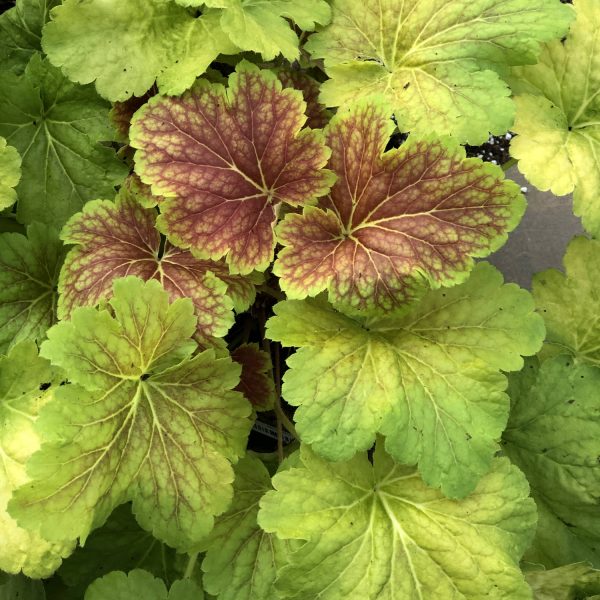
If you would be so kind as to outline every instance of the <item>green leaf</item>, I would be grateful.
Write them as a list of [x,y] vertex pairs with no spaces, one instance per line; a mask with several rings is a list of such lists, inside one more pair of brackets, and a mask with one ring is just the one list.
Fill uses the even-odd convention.
[[542,190],[550,190],[556,195],[568,194],[574,190],[574,213],[582,218],[583,226],[594,235],[600,234],[600,203],[597,192],[600,185],[600,100],[598,93],[600,82],[600,51],[597,47],[597,38],[600,33],[600,6],[593,0],[577,0],[574,5],[577,17],[568,34],[565,42],[556,41],[547,45],[538,64],[514,70],[512,82],[517,110],[514,131],[519,134],[511,142],[510,154],[518,160],[518,168],[532,184]]
[[238,384],[240,368],[228,357],[216,358],[212,349],[190,357],[195,345],[190,339],[197,325],[190,299],[178,299],[169,305],[168,296],[156,279],[146,282],[134,277],[116,280],[109,305],[113,312],[82,307],[74,311],[71,321],[63,321],[50,330],[41,354],[64,369],[72,384],[60,388],[37,422],[46,442],[27,464],[32,482],[14,492],[10,510],[21,525],[41,531],[48,539],[80,537],[83,544],[91,530],[103,524],[116,506],[131,499],[138,523],[160,540],[181,551],[190,552],[212,528],[214,516],[225,511],[232,497],[233,462],[243,453],[250,426],[250,405],[239,393],[231,391]]
[[[58,383],[56,370],[52,369],[48,360],[38,357],[37,346],[29,341],[16,345],[8,356],[0,356],[0,536],[2,540],[0,547],[0,570],[15,574],[22,572],[27,576],[37,578],[48,577],[60,566],[62,559],[72,552],[75,544],[71,541],[52,543],[45,540],[37,533],[21,529],[6,510],[12,491],[28,481],[24,463],[39,447],[40,440],[33,426],[39,410],[48,400],[54,386]],[[6,596],[11,600],[19,597],[13,589],[13,595]],[[24,594],[23,599],[27,600],[31,597]],[[3,593],[0,587],[0,598],[4,598]]]
[[320,459],[306,448],[301,449],[303,466],[278,473],[272,481],[276,491],[266,493],[260,504],[258,522],[265,530],[285,539],[302,539],[308,542],[290,556],[290,565],[282,568],[276,586],[282,598],[318,598],[325,600],[363,600],[367,598],[391,598],[467,600],[483,599],[530,600],[531,594],[517,563],[535,528],[535,505],[528,495],[528,485],[523,475],[505,459],[494,459],[491,471],[482,478],[473,494],[460,501],[449,500],[440,493],[426,486],[414,469],[396,464],[378,443],[372,466],[364,453],[347,462],[333,464]]
[[59,0],[17,0],[14,7],[0,15],[0,63],[3,69],[9,69],[20,74],[24,71],[32,55],[41,50],[41,41],[42,29],[49,17],[49,11],[61,1]]
[[47,329],[56,322],[57,291],[56,287],[65,252],[55,230],[35,222],[27,227],[27,237],[19,233],[0,233],[0,352],[4,352],[21,340],[32,339],[42,342],[45,338]]
[[328,166],[338,177],[329,195],[318,200],[317,207],[307,206],[301,214],[289,213],[277,229],[278,241],[285,246],[279,253],[273,272],[280,277],[280,285],[291,300],[311,296],[328,289],[330,302],[349,314],[384,313],[403,308],[409,300],[423,293],[427,281],[432,287],[449,286],[464,281],[473,265],[473,258],[486,256],[503,244],[509,232],[517,225],[525,209],[525,202],[517,184],[505,179],[501,168],[474,158],[466,159],[464,149],[450,139],[411,136],[400,148],[384,151],[394,127],[385,103],[367,99],[339,111],[325,130],[326,143],[333,150]]
[[[267,3],[263,0],[204,0],[205,6],[215,8],[215,14],[219,15],[221,28],[229,37],[232,42],[242,50],[260,53],[264,60],[271,60],[281,53],[289,62],[299,58],[299,42],[297,36],[286,19],[292,20],[303,31],[313,31],[317,25],[326,25],[331,20],[331,8],[325,0],[271,0]],[[177,0],[180,4],[197,6],[199,2],[195,0]]]
[[563,260],[566,274],[554,269],[550,269],[537,274],[533,277],[533,293],[538,311],[544,318],[547,329],[546,343],[550,352],[559,353],[570,352],[581,361],[600,367],[600,322],[598,318],[600,311],[600,242],[582,237],[576,237],[570,242]]
[[4,138],[0,136],[0,210],[7,208],[13,205],[17,198],[16,192],[13,188],[18,184],[21,177],[21,157],[15,148],[8,146]]
[[289,542],[281,540],[261,529],[256,521],[261,497],[272,488],[270,475],[258,457],[248,455],[237,464],[233,501],[227,513],[218,518],[206,545],[206,555],[202,565],[204,573],[203,581],[206,591],[218,597],[219,600],[270,600],[276,596],[274,585],[277,570],[286,563],[289,551]]
[[17,189],[18,199],[17,216],[20,221],[27,224],[36,221],[59,227],[89,199],[105,196],[113,197],[115,185],[121,182],[127,172],[127,167],[117,159],[114,150],[98,143],[113,138],[114,134],[107,118],[109,106],[97,96],[92,88],[73,85],[55,68],[35,54],[21,77],[7,71],[0,73],[0,133],[22,156],[22,177]]
[[203,600],[204,596],[201,588],[194,582],[190,580],[180,580],[174,583],[168,593],[163,580],[155,578],[148,572],[137,568],[127,574],[120,571],[115,571],[95,581],[86,591],[85,600],[132,600],[136,599],[151,600]]
[[161,214],[157,222],[159,229],[177,246],[190,249],[199,258],[217,260],[225,257],[232,273],[248,274],[255,270],[264,271],[273,259],[275,243],[274,226],[282,203],[297,206],[310,203],[327,192],[334,178],[331,172],[324,169],[329,153],[320,130],[303,129],[306,105],[299,90],[284,89],[274,73],[243,61],[229,77],[228,88],[202,79],[188,92],[177,98],[156,96],[135,114],[130,133],[131,145],[136,148],[136,171],[144,183],[151,184],[153,193],[167,198],[161,202]]
[[503,437],[504,451],[525,473],[530,483],[533,496],[540,508],[540,524],[537,536],[525,559],[549,567],[586,560],[600,566],[600,507],[597,502],[600,488],[600,407],[598,403],[598,390],[600,386],[600,369],[579,362],[567,354],[544,361],[532,386],[512,386],[512,406],[509,422]]
[[374,93],[384,94],[394,109],[400,130],[421,133],[451,134],[460,142],[479,144],[487,140],[489,133],[504,133],[512,124],[514,108],[509,98],[510,91],[499,75],[507,66],[534,63],[540,50],[540,43],[565,35],[571,18],[571,11],[555,0],[416,0],[407,3],[403,0],[332,0],[333,22],[308,40],[306,48],[316,58],[323,58],[330,80],[322,85],[321,99],[327,106],[337,106]]
[[215,337],[223,337],[233,323],[233,302],[228,295],[228,288],[232,288],[235,295],[249,287],[254,291],[254,285],[246,277],[231,275],[224,261],[197,260],[190,252],[162,242],[155,225],[158,214],[155,209],[141,206],[145,199],[136,186],[144,185],[128,179],[117,196],[116,201],[98,200],[87,203],[82,211],[71,218],[63,228],[61,236],[64,241],[75,246],[68,254],[60,274],[58,312],[59,318],[67,318],[79,306],[94,306],[111,296],[113,282],[120,277],[133,275],[145,280],[156,279],[164,286],[172,300],[181,297],[188,297],[193,301],[198,322],[195,337],[203,346],[215,346]]
[[95,81],[98,94],[112,101],[122,101],[133,96],[142,96],[157,80],[161,93],[180,94],[192,85],[196,77],[204,73],[210,64],[221,53],[234,54],[240,51],[230,41],[219,25],[218,15],[204,15],[196,19],[184,8],[171,1],[157,0],[66,0],[52,11],[52,20],[44,29],[42,45],[53,64],[62,68],[68,77],[74,81],[85,84]]
[[535,600],[575,600],[591,598],[593,594],[600,594],[600,572],[583,563],[578,564],[571,564],[547,571],[543,570],[526,572],[525,576],[533,591]]
[[544,336],[542,319],[533,313],[533,302],[528,293],[513,284],[503,285],[500,273],[487,263],[478,263],[466,283],[446,290],[432,291],[406,314],[387,318],[353,319],[335,311],[321,300],[285,301],[275,306],[275,316],[269,320],[267,336],[285,345],[301,348],[286,361],[290,368],[284,376],[283,395],[290,404],[299,407],[294,416],[301,439],[329,460],[344,460],[372,446],[377,431],[386,435],[386,448],[400,463],[417,464],[427,485],[440,486],[446,495],[460,497],[472,491],[480,477],[487,471],[508,417],[509,402],[504,392],[507,380],[499,371],[519,370],[523,364],[522,355],[531,355],[539,349]]
[[45,600],[46,596],[44,590],[43,582],[28,579],[21,574],[16,576],[9,576],[6,582],[0,585],[0,600]]
[[125,504],[116,508],[110,516],[104,526],[92,532],[83,547],[78,547],[70,557],[64,561],[58,573],[64,582],[71,588],[75,588],[74,594],[81,598],[86,588],[96,579],[120,569],[128,571],[138,568],[142,568],[169,583],[176,579],[181,570],[179,557],[188,555],[177,555],[174,550],[168,547],[156,539],[149,533],[140,528],[131,512],[131,505]]

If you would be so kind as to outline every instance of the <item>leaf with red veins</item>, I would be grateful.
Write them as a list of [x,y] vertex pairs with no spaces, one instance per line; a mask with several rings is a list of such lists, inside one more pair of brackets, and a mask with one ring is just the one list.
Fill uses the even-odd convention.
[[244,344],[231,351],[231,358],[242,366],[240,382],[235,390],[243,393],[257,411],[266,411],[273,409],[275,397],[275,390],[272,372],[272,363],[269,355],[259,348],[258,344]]
[[320,90],[320,86],[319,82],[303,71],[286,68],[281,68],[277,73],[278,78],[284,87],[296,89],[302,92],[303,98],[306,103],[307,126],[313,129],[319,129],[325,127],[331,118],[331,114],[324,105],[318,101]]
[[286,247],[280,251],[273,270],[289,298],[298,299],[328,290],[330,301],[348,313],[380,313],[399,309],[423,290],[426,282],[434,288],[454,285],[465,279],[473,264],[473,257],[485,257],[501,246],[522,217],[526,202],[515,182],[505,180],[501,168],[477,159],[466,159],[464,149],[449,139],[411,137],[399,148],[383,152],[394,127],[388,108],[375,99],[358,102],[335,116],[325,131],[327,143],[333,152],[328,166],[339,176],[328,197],[321,199],[316,207],[306,207],[301,214],[287,214],[277,229],[278,241]]
[[188,248],[199,258],[219,259],[226,256],[231,272],[246,274],[255,270],[264,271],[272,261],[275,243],[274,228],[280,203],[307,205],[327,193],[334,179],[333,173],[323,168],[330,154],[324,143],[322,132],[304,129],[306,104],[298,90],[284,89],[276,75],[243,61],[229,78],[229,88],[200,79],[194,87],[179,97],[155,96],[134,115],[130,133],[131,145],[136,148],[136,171],[145,183],[151,184],[153,193],[165,196],[157,226],[177,246]]
[[161,237],[155,227],[156,209],[145,208],[138,202],[128,186],[124,186],[118,195],[116,201],[98,200],[87,203],[82,211],[71,218],[62,230],[61,237],[67,243],[76,245],[68,254],[60,275],[58,313],[60,318],[68,318],[78,306],[94,306],[112,295],[113,283],[116,279],[130,275],[138,276],[144,280],[158,279],[169,294],[171,302],[180,297],[192,298],[198,319],[196,338],[204,347],[217,344],[215,338],[224,336],[233,322],[233,302],[228,293],[228,287],[238,294],[241,288],[247,295],[251,282],[242,281],[242,277],[229,275],[225,263],[197,259],[188,251],[167,244],[161,250]]
[[139,97],[133,96],[127,100],[120,102],[114,102],[109,113],[109,119],[118,135],[118,140],[124,143],[128,143],[131,120],[136,111],[147,102],[149,98],[156,94],[155,90],[151,90]]

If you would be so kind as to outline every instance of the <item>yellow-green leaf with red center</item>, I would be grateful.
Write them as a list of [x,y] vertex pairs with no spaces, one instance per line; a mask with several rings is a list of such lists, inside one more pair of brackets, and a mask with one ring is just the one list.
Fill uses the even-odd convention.
[[62,231],[62,239],[67,243],[77,245],[68,254],[60,275],[58,312],[60,318],[68,318],[76,307],[93,306],[112,296],[113,283],[117,278],[134,275],[144,280],[156,279],[160,281],[172,301],[180,297],[192,298],[198,320],[195,338],[204,346],[216,344],[215,338],[224,336],[233,322],[232,308],[245,309],[253,301],[255,292],[254,284],[249,278],[230,274],[224,261],[197,260],[189,251],[174,247],[167,242],[162,249],[160,235],[155,227],[157,213],[155,209],[142,206],[141,201],[149,204],[148,199],[141,198],[144,185],[134,181],[125,185],[117,196],[116,201],[98,200],[87,203],[82,211],[71,218]]
[[229,78],[228,87],[202,80],[180,97],[154,97],[134,116],[130,133],[131,145],[136,148],[136,171],[144,182],[152,185],[153,194],[165,196],[157,226],[177,246],[190,249],[201,258],[219,259],[225,256],[232,272],[244,274],[267,268],[273,258],[275,237],[273,229],[281,201],[296,206],[306,204],[327,193],[335,177],[324,168],[329,155],[321,132],[302,128],[306,121],[306,104],[298,90],[285,89],[274,74],[243,61]]
[[466,159],[463,148],[448,139],[411,137],[400,148],[383,152],[394,128],[389,109],[382,103],[371,99],[357,103],[336,115],[325,131],[327,143],[332,150],[329,166],[338,177],[329,196],[320,200],[317,207],[306,207],[302,214],[288,214],[278,228],[278,241],[286,247],[280,252],[274,268],[288,297],[297,299],[315,295],[327,289],[330,301],[347,312],[367,311],[378,312],[395,310],[420,292],[425,279],[433,288],[453,285],[465,279],[473,264],[473,258],[486,256],[503,244],[509,232],[517,225],[524,211],[525,202],[516,183],[505,180],[501,168],[475,159]]

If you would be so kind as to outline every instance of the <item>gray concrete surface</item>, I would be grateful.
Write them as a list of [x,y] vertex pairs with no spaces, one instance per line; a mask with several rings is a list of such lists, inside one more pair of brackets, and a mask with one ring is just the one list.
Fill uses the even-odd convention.
[[583,232],[580,219],[572,214],[572,196],[557,197],[548,192],[541,192],[526,182],[515,165],[507,171],[507,175],[521,186],[527,187],[526,197],[528,202],[527,210],[520,224],[510,235],[505,245],[487,259],[503,272],[507,282],[515,282],[523,287],[530,288],[532,275],[537,272],[552,267],[562,269],[562,257],[571,238]]

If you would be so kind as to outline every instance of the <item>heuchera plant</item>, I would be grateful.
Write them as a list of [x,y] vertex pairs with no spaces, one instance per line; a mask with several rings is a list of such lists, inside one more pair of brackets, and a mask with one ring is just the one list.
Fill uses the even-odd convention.
[[[0,600],[590,600],[600,598],[600,240],[600,33],[599,0],[375,0],[18,0],[0,17]],[[465,149],[511,131],[510,155],[531,184],[561,196],[574,191],[574,210],[588,233],[569,243],[563,269],[536,274],[531,293],[509,282],[485,258],[503,245],[527,209],[525,198],[500,165],[467,156]]]

